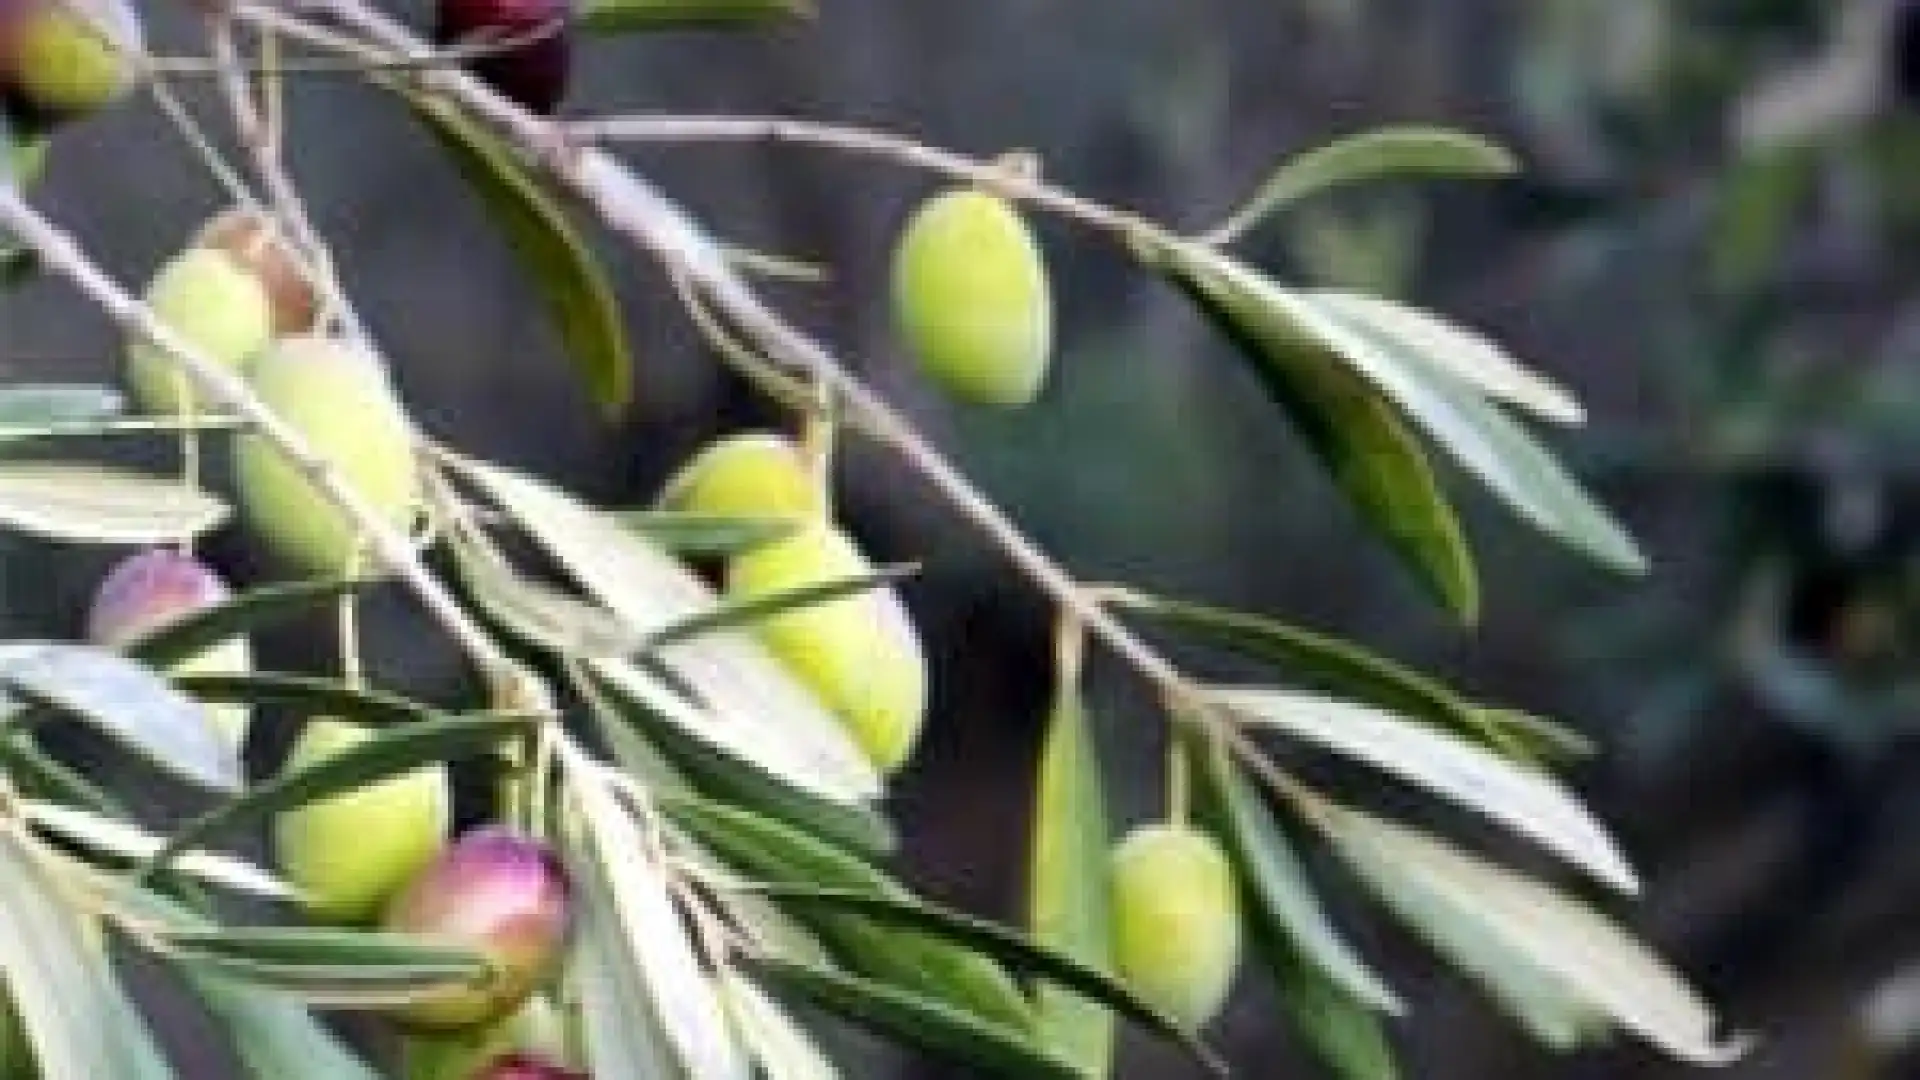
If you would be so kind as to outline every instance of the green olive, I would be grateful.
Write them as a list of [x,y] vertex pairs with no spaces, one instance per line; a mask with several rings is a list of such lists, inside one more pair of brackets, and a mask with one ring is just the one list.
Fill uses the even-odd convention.
[[[237,372],[267,346],[271,337],[271,306],[262,282],[224,252],[194,247],[167,264],[147,287],[146,300],[159,320],[206,359]],[[136,399],[149,411],[160,416],[197,412],[197,393],[188,375],[161,347],[138,336],[127,346],[127,378]]]
[[957,399],[982,404],[1017,407],[1033,400],[1043,387],[1053,345],[1053,303],[1044,257],[1024,220],[1007,200],[978,189],[959,189],[936,196],[916,211],[898,242],[893,271],[893,293],[897,322],[904,338],[927,377]]
[[727,516],[790,516],[814,519],[826,513],[823,483],[795,444],[778,434],[754,432],[728,436],[709,445],[691,459],[668,481],[658,501],[664,509]]
[[[345,925],[365,924],[377,919],[389,899],[409,884],[446,844],[451,818],[449,780],[444,766],[430,766],[287,811],[276,820],[276,849],[282,873],[301,890],[308,909],[318,920]],[[317,719],[308,723],[288,758],[287,771],[307,768],[359,746],[374,736],[370,730],[341,720]]]
[[1237,887],[1231,863],[1209,835],[1185,826],[1166,824],[1136,829],[1116,847],[1111,862],[1112,908],[1115,965],[1124,980],[1145,1000],[1192,1029],[1204,1026],[1222,1007],[1232,984],[1241,956],[1241,923]]
[[98,111],[127,96],[137,83],[137,54],[145,46],[137,11],[125,0],[11,0],[0,8],[0,100],[7,114],[24,127],[42,129]]
[[[927,667],[921,643],[903,604],[892,590],[878,589],[774,615],[755,625],[761,640],[845,725],[876,766],[887,773],[898,770],[911,755],[925,717],[928,689]],[[787,538],[735,558],[729,568],[727,588],[731,597],[748,600],[873,573],[873,567],[844,534],[826,522],[816,522]]]
[[[339,340],[312,335],[282,339],[260,356],[252,371],[253,386],[262,402],[293,428],[347,486],[388,525],[403,530],[411,525],[419,508],[412,430],[376,360]],[[253,526],[286,561],[304,572],[338,574],[349,568],[360,542],[352,521],[263,435],[249,433],[236,441],[235,472],[240,503]]]

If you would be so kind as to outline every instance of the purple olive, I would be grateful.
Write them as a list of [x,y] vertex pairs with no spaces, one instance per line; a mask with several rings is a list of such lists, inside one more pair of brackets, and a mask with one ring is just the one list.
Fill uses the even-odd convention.
[[541,114],[552,114],[566,94],[572,65],[572,0],[439,0],[435,39],[444,46],[490,49],[497,44],[511,46],[467,61],[470,71],[504,95],[529,110]]
[[563,1068],[526,1055],[515,1054],[496,1060],[474,1075],[470,1080],[588,1080],[588,1074]]
[[117,649],[175,620],[224,603],[232,596],[231,589],[218,574],[189,555],[172,549],[151,549],[125,559],[111,569],[98,588],[87,619],[87,636],[94,643]]
[[543,842],[504,828],[488,827],[465,834],[447,848],[389,904],[385,925],[390,930],[426,936],[478,950],[494,968],[491,977],[478,986],[416,1001],[399,1011],[400,1022],[415,1029],[438,1031],[465,1029],[497,1021],[520,1007],[553,972],[564,950],[571,917],[571,889],[559,857]]

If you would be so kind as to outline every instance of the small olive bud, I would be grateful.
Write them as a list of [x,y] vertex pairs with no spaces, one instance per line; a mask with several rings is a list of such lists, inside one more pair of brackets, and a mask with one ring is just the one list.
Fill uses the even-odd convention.
[[[301,889],[308,910],[318,920],[347,926],[373,922],[388,899],[408,884],[444,846],[451,816],[448,774],[443,766],[431,765],[282,813],[276,821],[277,854],[285,878]],[[291,751],[286,769],[298,770],[323,762],[373,738],[373,731],[340,720],[318,719],[309,722]]]
[[799,449],[782,435],[755,432],[727,436],[708,445],[678,470],[666,485],[658,501],[664,509],[725,516],[784,516],[815,518],[825,515],[825,500],[821,482]]
[[552,114],[566,95],[572,64],[571,0],[439,0],[434,39],[440,44],[487,51],[467,64],[475,75],[505,96],[534,113]]
[[1206,1025],[1224,1003],[1238,967],[1241,951],[1241,921],[1236,881],[1228,859],[1211,836],[1185,826],[1167,824],[1138,828],[1115,848],[1111,866],[1114,961],[1123,979],[1145,1000],[1192,1029]]
[[316,328],[320,302],[300,257],[286,241],[269,215],[246,208],[233,208],[211,219],[195,237],[192,246],[222,251],[261,282],[270,300],[273,337],[284,337],[306,333]]
[[138,54],[144,49],[143,32],[137,13],[128,0],[5,0],[0,3],[0,109],[21,128],[41,130],[102,110],[130,93],[136,82]]
[[563,1068],[543,1061],[528,1055],[515,1054],[496,1060],[475,1074],[471,1080],[589,1080],[588,1074]]
[[[154,549],[129,557],[114,566],[98,587],[86,620],[87,638],[98,646],[120,649],[179,620],[225,603],[233,594],[225,581],[214,571],[187,554],[171,549]],[[253,670],[251,645],[245,636],[235,636],[216,644],[175,665],[172,674],[242,674]],[[245,741],[250,712],[244,705],[209,706],[208,715],[236,748]]]
[[389,905],[384,923],[389,930],[428,936],[477,949],[490,963],[493,975],[482,985],[425,998],[405,1006],[397,1015],[404,1025],[429,1032],[470,1028],[495,1022],[518,1009],[555,970],[565,947],[571,915],[571,888],[558,855],[543,842],[496,826],[464,834],[438,856]]
[[[376,359],[341,341],[316,335],[281,339],[266,350],[252,367],[252,384],[262,403],[293,428],[332,469],[335,476],[391,527],[409,528],[418,510],[418,485],[411,428]],[[360,548],[355,524],[264,436],[248,433],[235,442],[235,478],[239,501],[250,523],[289,565],[306,572],[338,574],[346,571]]]
[[1008,201],[983,190],[959,189],[936,196],[914,213],[898,242],[893,269],[893,299],[899,329],[927,377],[957,399],[982,404],[1017,407],[1033,400],[1043,387],[1053,345],[1053,302],[1044,258],[1024,220]]
[[[162,323],[205,359],[233,371],[240,371],[271,339],[271,305],[264,283],[224,252],[194,247],[165,265],[149,285],[145,300]],[[160,415],[191,414],[199,409],[198,392],[185,370],[157,344],[137,335],[127,347],[127,379],[136,399],[150,412]]]

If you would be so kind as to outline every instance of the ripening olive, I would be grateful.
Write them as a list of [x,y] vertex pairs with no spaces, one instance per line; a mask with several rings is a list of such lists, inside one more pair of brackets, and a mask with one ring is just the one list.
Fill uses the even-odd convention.
[[[267,345],[271,337],[271,308],[264,284],[228,255],[214,250],[193,247],[167,264],[150,283],[145,298],[159,320],[206,359],[237,372]],[[138,336],[127,345],[127,379],[136,399],[152,413],[171,416],[198,411],[198,393],[188,375],[159,345]]]
[[269,215],[246,208],[233,208],[211,219],[195,237],[191,246],[222,251],[262,283],[270,300],[273,337],[285,337],[309,332],[316,327],[320,305],[318,295],[301,260],[283,237]]
[[[153,549],[127,558],[114,566],[98,587],[87,618],[88,640],[109,648],[122,648],[179,620],[225,603],[232,595],[227,583],[214,571],[187,554],[171,549]],[[245,636],[234,636],[207,648],[174,665],[172,674],[242,674],[253,670],[251,645]],[[209,705],[208,715],[235,748],[245,743],[251,711],[244,705]]]
[[[319,336],[298,336],[277,341],[253,364],[252,381],[260,400],[305,439],[309,447],[328,463],[336,476],[389,525],[403,529],[411,525],[417,510],[417,484],[411,429],[383,371],[372,357],[341,341]],[[236,441],[235,470],[239,500],[250,522],[282,557],[302,571],[320,573],[343,573],[357,550],[358,538],[352,522],[262,435],[248,434]]]
[[[406,773],[282,813],[275,823],[278,860],[286,879],[301,889],[308,909],[319,920],[345,925],[362,924],[376,919],[386,901],[415,878],[445,845],[451,816],[449,782],[445,767],[435,765]],[[352,749],[374,737],[370,730],[344,721],[318,718],[308,723],[288,758],[287,771],[310,767]]]
[[[882,588],[776,614],[754,625],[762,641],[846,726],[874,764],[884,772],[894,772],[908,760],[921,730],[927,705],[927,667],[920,639],[902,602],[892,590]],[[786,538],[735,558],[728,569],[727,592],[732,598],[751,599],[871,574],[874,568],[842,532],[822,520]]]
[[893,268],[893,299],[899,328],[924,373],[953,397],[981,404],[1013,406],[1029,403],[1039,394],[1049,365],[1053,334],[1053,303],[1042,253],[1023,219],[1008,201],[980,189],[958,189],[934,197],[914,214],[899,240]]
[[6,0],[0,3],[0,109],[23,129],[46,130],[62,122],[99,111],[128,94],[134,87],[137,69],[136,58],[145,47],[139,16],[128,0]]
[[439,44],[485,50],[495,43],[513,43],[467,62],[467,66],[484,82],[531,112],[552,114],[566,94],[572,63],[571,0],[439,0],[435,36]]
[[394,931],[428,936],[474,949],[487,959],[492,973],[482,985],[416,1000],[398,1011],[400,1021],[411,1028],[430,1031],[463,1030],[491,1024],[519,1009],[555,971],[564,950],[571,920],[571,887],[557,854],[543,842],[498,826],[465,833],[428,865],[390,903],[383,925]]
[[742,433],[719,439],[695,455],[667,483],[658,501],[664,509],[727,516],[787,516],[815,518],[825,514],[825,495],[821,481],[797,446],[782,436],[770,433]]
[[1210,836],[1185,826],[1167,824],[1138,828],[1114,849],[1111,866],[1114,961],[1123,979],[1145,1000],[1192,1029],[1206,1025],[1224,1003],[1238,966],[1241,950],[1241,923],[1236,882],[1228,858]]

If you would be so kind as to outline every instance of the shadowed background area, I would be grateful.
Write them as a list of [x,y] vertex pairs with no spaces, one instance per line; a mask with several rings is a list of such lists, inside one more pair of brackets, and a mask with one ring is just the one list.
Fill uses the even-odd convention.
[[[1526,178],[1497,186],[1395,183],[1312,203],[1253,237],[1250,250],[1296,277],[1399,294],[1489,330],[1581,395],[1592,421],[1553,442],[1641,536],[1657,567],[1638,581],[1593,572],[1458,482],[1487,581],[1487,617],[1473,633],[1452,625],[1361,530],[1245,373],[1169,291],[1083,232],[1044,222],[1062,305],[1062,353],[1048,393],[1028,411],[991,415],[944,405],[913,380],[885,317],[885,262],[895,229],[931,181],[890,165],[783,147],[652,147],[629,156],[730,241],[830,267],[826,285],[768,284],[781,306],[907,407],[1036,537],[1089,580],[1116,581],[1283,616],[1375,645],[1495,700],[1566,720],[1606,747],[1577,779],[1644,868],[1646,904],[1623,911],[1763,1042],[1736,1077],[1900,1077],[1915,993],[1875,992],[1920,956],[1912,669],[1919,493],[1912,472],[1920,405],[1920,117],[1893,78],[1896,4],[1870,0],[985,0],[965,6],[824,0],[818,20],[760,35],[666,34],[588,50],[574,111],[780,112],[881,126],[982,155],[1035,150],[1054,181],[1196,230],[1225,215],[1279,156],[1380,122],[1427,122],[1504,138],[1529,164]],[[482,209],[396,103],[347,78],[298,79],[289,98],[292,164],[407,397],[431,433],[613,504],[642,505],[675,464],[717,431],[782,420],[712,360],[653,266],[604,237],[641,363],[638,401],[611,422],[574,385],[552,332]],[[934,653],[936,712],[925,750],[893,798],[917,877],[935,895],[989,914],[1016,914],[1035,745],[1049,688],[1049,610],[895,460],[852,442],[843,467],[842,510],[877,559],[926,561],[908,592]],[[127,282],[143,281],[221,202],[216,186],[152,108],[142,105],[67,134],[36,199]],[[1676,1077],[1685,1071],[1634,1047],[1552,1059],[1327,874],[1339,913],[1415,1006],[1400,1032],[1412,1077]],[[0,372],[8,378],[111,378],[118,349],[113,331],[57,282],[0,295]],[[16,634],[72,634],[104,560],[0,538],[0,611]],[[1159,814],[1159,724],[1138,681],[1105,661],[1093,668],[1101,734],[1127,821]],[[399,597],[381,596],[368,625],[374,675],[434,697],[458,693],[458,666]],[[1263,990],[1242,994],[1216,1035],[1249,1076],[1312,1076]],[[271,663],[324,665],[310,633],[268,641]],[[168,4],[151,3],[155,40],[172,49],[194,41]],[[239,537],[221,536],[211,550],[243,580],[261,568]],[[1140,1046],[1122,1075],[1175,1077],[1181,1064]],[[183,79],[181,92],[215,118],[208,86]],[[902,1076],[963,1075],[902,1062]]]

